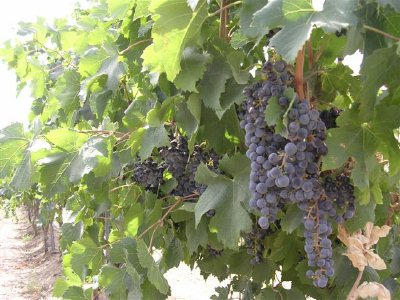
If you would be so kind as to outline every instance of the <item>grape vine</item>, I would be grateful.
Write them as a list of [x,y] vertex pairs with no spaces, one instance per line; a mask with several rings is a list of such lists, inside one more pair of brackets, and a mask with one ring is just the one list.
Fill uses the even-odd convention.
[[[0,130],[0,206],[10,212],[23,205],[34,211],[32,224],[50,226],[55,220],[60,224],[64,271],[54,286],[54,296],[67,299],[165,299],[173,293],[164,274],[182,262],[199,269],[204,278],[212,275],[229,284],[217,288],[211,299],[228,299],[235,297],[250,299],[342,299],[355,294],[365,276],[373,274],[380,287],[386,286],[394,300],[400,297],[398,256],[400,252],[398,204],[400,175],[400,128],[399,80],[400,58],[396,44],[400,39],[398,21],[400,9],[396,1],[327,1],[319,8],[293,0],[253,1],[160,0],[138,1],[93,0],[87,7],[77,8],[73,15],[49,25],[43,19],[35,23],[21,23],[16,39],[1,45],[0,57],[17,74],[18,88],[29,87],[33,100],[28,125],[14,123]],[[385,229],[386,238],[367,237],[380,258],[374,272],[357,273],[348,260],[358,267],[351,241],[335,238],[344,230],[353,238],[362,228],[371,233],[366,223]],[[348,66],[349,56],[355,53],[362,59],[359,73]],[[362,251],[371,253],[370,245],[364,241]]]

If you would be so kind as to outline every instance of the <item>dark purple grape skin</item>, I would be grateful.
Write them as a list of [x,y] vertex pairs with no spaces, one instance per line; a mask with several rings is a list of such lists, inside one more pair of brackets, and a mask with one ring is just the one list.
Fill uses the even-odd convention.
[[[345,201],[334,193],[332,184],[326,185],[322,177],[325,173],[320,171],[321,163],[321,157],[327,154],[328,149],[325,143],[327,126],[322,119],[322,115],[304,99],[295,98],[290,104],[290,108],[284,125],[288,132],[288,137],[284,138],[274,131],[275,127],[268,127],[265,121],[265,111],[272,94],[283,112],[288,106],[290,101],[283,93],[286,87],[282,80],[287,77],[280,74],[285,65],[280,63],[269,63],[264,66],[263,71],[267,80],[253,87],[252,93],[246,93],[247,98],[245,115],[247,118],[245,122],[240,122],[241,127],[247,129],[245,140],[247,146],[253,145],[251,151],[246,152],[248,157],[254,158],[251,163],[252,172],[250,179],[266,185],[259,185],[258,191],[264,194],[254,193],[252,201],[253,207],[255,198],[258,219],[262,217],[260,226],[267,228],[277,220],[277,212],[285,213],[285,206],[295,204],[304,215],[304,225],[305,249],[308,263],[311,268],[307,273],[307,277],[311,278],[316,286],[323,288],[328,287],[328,279],[333,276],[332,245],[329,236],[332,232],[332,223],[341,222],[353,216],[355,209],[354,200],[349,188],[348,196]],[[263,103],[255,105],[255,101],[260,101]],[[345,209],[338,208],[341,204]],[[258,185],[252,185],[253,190]],[[253,124],[246,127],[247,123]],[[338,182],[334,177],[333,182]]]

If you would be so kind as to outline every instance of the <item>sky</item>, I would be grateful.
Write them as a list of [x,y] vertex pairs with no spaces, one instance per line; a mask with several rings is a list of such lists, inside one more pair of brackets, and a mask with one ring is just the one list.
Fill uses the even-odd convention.
[[[7,3],[6,9],[0,9],[0,43],[15,36],[15,31],[18,22],[23,21],[27,22],[31,21],[34,22],[37,17],[44,17],[51,23],[56,18],[65,17],[71,14],[78,0],[12,0]],[[31,100],[28,89],[23,90],[17,98],[16,91],[16,80],[14,72],[7,69],[7,66],[0,62],[0,129],[14,122],[21,122],[27,125],[27,121],[30,109]],[[350,65],[357,75],[362,57],[359,53],[345,58],[344,63]],[[84,0],[79,0],[82,4]]]
[[[42,16],[49,20],[49,23],[56,18],[67,16],[73,12],[77,0],[13,0],[6,3],[0,11],[0,43],[15,36],[15,31],[17,23],[21,21],[30,22],[34,22],[38,16]],[[0,129],[15,121],[26,123],[30,108],[31,99],[27,90],[24,90],[17,99],[16,92],[16,80],[14,72],[7,69],[6,64],[0,63]]]

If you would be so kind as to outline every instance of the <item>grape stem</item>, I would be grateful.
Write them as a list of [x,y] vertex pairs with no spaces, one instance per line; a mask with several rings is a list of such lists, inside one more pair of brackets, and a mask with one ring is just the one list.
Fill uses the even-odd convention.
[[229,8],[243,3],[243,1],[238,1],[231,3],[224,6],[214,12],[209,14],[208,17],[210,17],[218,15],[220,12]]
[[76,132],[81,133],[88,134],[105,135],[114,135],[123,136],[127,133],[113,131],[107,130],[76,130]]
[[368,25],[364,25],[363,27],[367,30],[377,33],[388,38],[399,42],[400,41],[400,37],[397,37],[390,34],[386,32],[380,30],[376,28],[372,27]]
[[135,184],[133,183],[129,183],[131,184],[127,184],[119,186],[116,187],[111,189],[109,192],[113,192],[119,189],[132,186],[133,185]]
[[310,38],[307,44],[308,58],[309,65],[309,69],[312,69],[314,62],[314,58],[313,51],[312,42],[311,38]]
[[[193,194],[183,197],[181,197],[172,205],[171,206],[161,218],[150,226],[140,234],[137,238],[138,239],[142,238],[147,232],[154,228],[154,230],[155,232],[157,228],[162,225],[162,224],[168,216],[172,211],[175,208],[180,204],[185,201],[189,200],[194,199],[194,195]],[[152,239],[149,246],[149,249],[151,249],[151,245]],[[152,235],[153,237],[154,233],[154,231]]]
[[295,83],[296,91],[300,99],[300,101],[304,101],[305,99],[304,86],[303,87],[304,80],[303,76],[304,60],[304,52],[303,47],[298,53],[296,60],[295,73]]
[[347,300],[355,300],[354,294],[358,287],[362,278],[363,272],[363,270],[359,271],[359,272],[355,282],[346,299]]
[[118,54],[121,56],[123,55],[129,51],[134,47],[139,45],[143,43],[150,42],[153,40],[151,39],[144,39],[146,40],[141,40],[128,46],[127,48],[119,52]]

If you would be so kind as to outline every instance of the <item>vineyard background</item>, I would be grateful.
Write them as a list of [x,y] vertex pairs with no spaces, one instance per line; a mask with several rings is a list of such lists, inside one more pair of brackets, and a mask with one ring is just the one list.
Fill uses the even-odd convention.
[[[54,296],[66,299],[165,299],[172,294],[167,273],[182,262],[199,269],[204,278],[214,275],[220,282],[230,278],[226,285],[217,288],[211,299],[230,299],[238,296],[244,299],[349,299],[377,297],[381,300],[399,297],[400,251],[399,216],[400,154],[400,81],[399,77],[400,7],[394,0],[340,0],[336,1],[258,0],[229,1],[183,0],[100,0],[87,2],[70,16],[50,23],[44,19],[19,24],[18,34],[0,48],[0,57],[17,76],[17,90],[33,98],[28,122],[11,124],[0,130],[0,206],[10,216],[22,207],[34,234],[43,233],[43,249],[46,254],[62,251],[62,275],[55,282]],[[344,63],[355,52],[362,62],[359,73],[352,70]],[[292,282],[288,290],[283,282]]]

